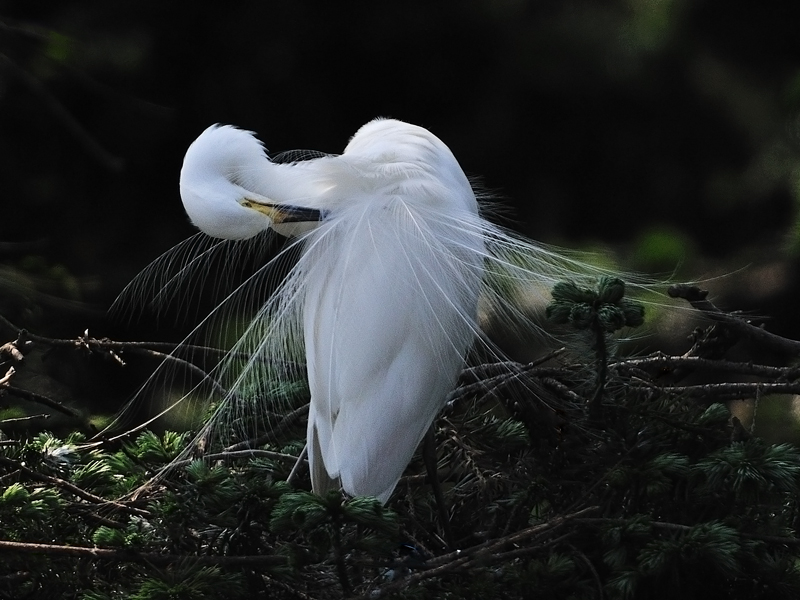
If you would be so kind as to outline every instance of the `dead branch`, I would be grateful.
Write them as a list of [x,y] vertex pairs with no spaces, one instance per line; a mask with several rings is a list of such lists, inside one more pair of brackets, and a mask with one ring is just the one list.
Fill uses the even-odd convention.
[[682,386],[660,386],[633,376],[628,385],[634,388],[638,387],[655,389],[661,392],[695,398],[707,398],[709,403],[735,399],[752,398],[759,394],[800,394],[800,382],[736,382],[716,383]]
[[800,367],[795,366],[787,367],[779,367],[757,364],[750,362],[745,363],[723,360],[715,360],[694,356],[670,356],[659,351],[649,356],[625,359],[611,363],[609,367],[613,369],[642,369],[655,368],[665,372],[681,368],[703,369],[712,371],[727,372],[755,376],[777,380],[792,381],[800,377]]
[[271,555],[238,556],[178,555],[139,552],[129,549],[115,549],[20,542],[0,540],[0,551],[15,552],[30,554],[42,554],[50,556],[64,556],[80,558],[100,559],[118,562],[137,562],[155,565],[165,565],[190,562],[197,565],[240,566],[258,567],[287,565],[287,559],[281,556]]
[[[25,400],[46,406],[73,418],[80,418],[80,413],[46,396],[34,392],[9,385],[6,381],[0,381],[0,392],[5,392]],[[10,376],[8,372],[4,378],[4,380]],[[13,367],[12,371],[11,375],[13,375]]]
[[748,337],[754,341],[774,348],[778,350],[796,355],[800,354],[800,341],[792,340],[769,332],[761,327],[754,325],[742,317],[723,311],[707,300],[708,291],[700,289],[699,287],[686,284],[677,284],[669,287],[668,294],[674,298],[681,298],[689,302],[692,306],[712,319],[726,324],[736,331]]

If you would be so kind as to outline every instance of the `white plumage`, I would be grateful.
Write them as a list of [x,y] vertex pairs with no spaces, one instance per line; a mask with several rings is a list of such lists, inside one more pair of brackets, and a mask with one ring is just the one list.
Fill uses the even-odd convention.
[[[252,134],[230,127],[210,127],[188,149],[181,175],[181,196],[192,222],[210,236],[232,239],[249,238],[271,227],[282,234],[298,234],[303,247],[301,259],[266,311],[266,330],[259,324],[257,337],[272,338],[259,345],[257,352],[280,352],[301,324],[311,395],[307,442],[313,489],[319,493],[340,485],[350,495],[375,495],[385,503],[454,384],[478,331],[476,322],[484,265],[486,232],[471,185],[449,149],[428,130],[395,120],[375,120],[360,128],[342,154],[289,164],[272,163]],[[312,211],[320,211],[318,224],[302,220]],[[288,213],[294,217],[278,223]]]
[[[565,279],[590,288],[608,271],[512,233],[482,218],[471,185],[448,147],[426,129],[394,120],[379,119],[362,126],[341,155],[313,154],[313,159],[290,163],[271,161],[252,133],[227,126],[210,126],[188,149],[181,174],[180,193],[189,218],[203,232],[174,247],[146,268],[123,292],[116,308],[145,297],[159,308],[169,301],[192,304],[187,297],[206,279],[210,263],[261,260],[265,263],[228,295],[203,320],[186,341],[208,332],[238,340],[211,375],[225,387],[214,387],[218,407],[199,436],[204,439],[217,432],[226,440],[244,422],[281,423],[297,381],[307,371],[311,395],[307,440],[313,490],[320,493],[339,486],[351,495],[373,495],[386,502],[415,450],[455,383],[471,346],[478,340],[483,351],[504,359],[482,330],[487,322],[519,332],[540,332],[532,313],[545,306],[553,283]],[[273,231],[289,238],[287,249],[270,259],[264,250]],[[286,255],[298,259],[276,287],[273,269]],[[201,394],[200,386],[177,398],[169,395],[163,413]],[[642,289],[653,283],[627,275],[626,282]],[[168,361],[151,378],[171,377]],[[244,332],[236,328],[243,315],[247,320]]]

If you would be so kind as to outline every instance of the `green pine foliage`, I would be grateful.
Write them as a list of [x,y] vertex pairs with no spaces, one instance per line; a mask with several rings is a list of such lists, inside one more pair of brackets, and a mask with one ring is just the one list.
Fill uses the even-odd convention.
[[[339,493],[311,494],[306,474],[293,487],[285,482],[291,463],[281,458],[302,448],[302,432],[290,427],[252,451],[227,453],[221,448],[206,448],[204,456],[185,456],[190,434],[141,432],[123,444],[89,444],[83,435],[21,434],[0,444],[0,596],[10,598],[75,598],[83,600],[158,600],[260,598],[521,598],[553,599],[800,598],[800,539],[797,534],[800,487],[800,450],[791,444],[770,444],[747,431],[730,414],[727,403],[745,393],[717,379],[683,385],[680,369],[692,364],[696,378],[717,364],[695,356],[622,358],[613,354],[615,331],[642,323],[643,308],[625,297],[622,281],[607,279],[590,291],[565,282],[554,290],[550,316],[585,337],[593,353],[586,362],[559,354],[539,363],[483,365],[468,369],[437,422],[438,466],[454,546],[447,547],[431,485],[420,457],[415,458],[386,508],[373,498],[345,498]],[[736,379],[795,386],[789,366],[765,380],[753,362],[721,365],[749,376]]]

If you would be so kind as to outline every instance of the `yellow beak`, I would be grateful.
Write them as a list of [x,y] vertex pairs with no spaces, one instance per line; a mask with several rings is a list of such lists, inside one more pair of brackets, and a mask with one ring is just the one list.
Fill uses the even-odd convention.
[[263,214],[271,220],[273,224],[310,222],[317,222],[323,220],[325,215],[321,210],[303,207],[266,203],[250,198],[243,198],[239,203],[244,207],[252,209]]

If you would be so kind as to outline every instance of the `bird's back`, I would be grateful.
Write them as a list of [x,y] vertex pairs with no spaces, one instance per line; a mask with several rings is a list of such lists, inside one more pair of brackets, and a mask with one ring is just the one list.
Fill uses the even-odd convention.
[[475,229],[463,225],[477,216],[476,202],[464,176],[464,186],[455,186],[428,164],[420,169],[390,161],[382,163],[357,155],[354,159],[346,153],[340,158],[351,182],[329,192],[342,195],[325,203],[333,208],[327,220],[308,237],[300,266],[305,287],[303,322],[311,396],[308,442],[313,486],[318,493],[339,484],[351,495],[372,495],[387,500],[418,445],[454,385],[476,333],[477,304],[482,272],[482,239]]

